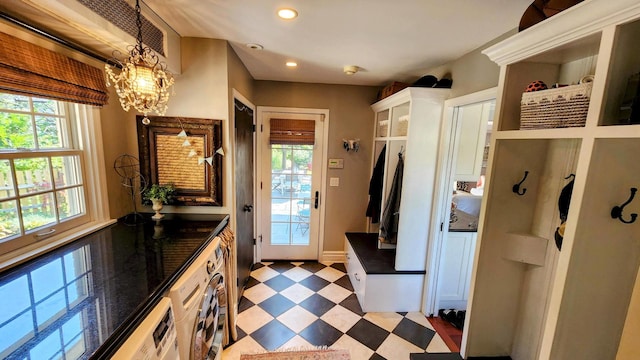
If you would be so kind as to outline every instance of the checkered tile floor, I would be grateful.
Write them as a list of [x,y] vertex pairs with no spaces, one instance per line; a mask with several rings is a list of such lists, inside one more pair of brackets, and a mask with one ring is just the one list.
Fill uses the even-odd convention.
[[337,263],[326,265],[315,262],[266,262],[255,265],[239,305],[238,328],[238,340],[224,350],[223,360],[236,360],[244,353],[252,353],[285,348],[323,346],[349,349],[352,360],[384,359],[391,360],[461,360],[460,355],[451,352],[422,313],[364,313],[361,309],[343,264]]

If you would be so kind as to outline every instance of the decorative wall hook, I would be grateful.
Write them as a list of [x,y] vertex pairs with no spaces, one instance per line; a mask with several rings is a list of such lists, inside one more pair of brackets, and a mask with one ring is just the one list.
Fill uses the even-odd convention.
[[346,151],[352,151],[357,152],[359,149],[359,144],[360,140],[359,138],[357,139],[342,139],[343,141],[343,146]]
[[523,179],[518,183],[514,185],[513,184],[512,191],[517,194],[521,196],[525,194],[527,189],[526,188],[520,189],[521,185],[523,184],[527,177],[529,173],[530,172],[526,171],[525,170]]
[[631,219],[628,221],[622,218],[624,207],[633,201],[638,188],[630,188],[630,198],[620,206],[614,206],[611,211],[611,217],[614,219],[618,219],[622,222],[626,224],[630,224],[635,222],[637,218],[638,214],[634,213],[630,214]]

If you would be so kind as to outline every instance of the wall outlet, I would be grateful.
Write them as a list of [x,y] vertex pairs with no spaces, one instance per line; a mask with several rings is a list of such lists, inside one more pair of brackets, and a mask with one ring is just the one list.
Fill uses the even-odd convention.
[[340,178],[336,177],[331,177],[330,180],[330,185],[331,187],[335,187],[339,186]]

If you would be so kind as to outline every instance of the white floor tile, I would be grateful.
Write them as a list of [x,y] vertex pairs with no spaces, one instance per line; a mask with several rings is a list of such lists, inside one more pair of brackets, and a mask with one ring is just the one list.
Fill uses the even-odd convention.
[[330,347],[333,349],[345,349],[350,351],[350,360],[367,360],[373,355],[374,351],[370,349],[366,346],[345,334],[339,339]]
[[222,356],[223,360],[239,360],[241,355],[246,354],[262,352],[266,351],[265,349],[249,336],[246,336],[232,345],[228,347],[223,351]]
[[249,335],[275,318],[257,306],[254,306],[241,313],[238,317],[237,322],[237,326],[245,332]]
[[315,273],[315,275],[320,277],[330,282],[333,282],[339,279],[345,275],[345,273],[331,267],[325,267],[325,268]]
[[375,352],[379,354],[388,360],[398,360],[409,359],[411,353],[424,353],[424,350],[414,345],[407,341],[392,333],[385,340]]
[[431,353],[447,353],[451,352],[451,351],[446,344],[438,334],[436,333],[430,343],[426,348],[426,352]]
[[281,275],[283,275],[289,278],[294,281],[298,282],[305,279],[313,274],[311,272],[300,267],[295,267],[291,269],[286,271]]
[[402,316],[394,312],[368,312],[363,318],[373,323],[390,332],[392,332],[395,328],[400,322],[403,318]]
[[341,302],[351,294],[353,293],[346,289],[341,286],[331,283],[316,293],[332,301],[337,304]]
[[339,305],[338,305],[329,310],[328,312],[321,316],[321,319],[334,327],[344,333],[345,333],[362,318],[360,316],[345,308]]
[[295,332],[298,333],[304,329],[319,318],[312,313],[303,308],[296,304],[296,306],[277,317],[277,319],[286,326]]
[[258,304],[276,294],[277,292],[268,286],[262,283],[260,283],[244,291],[243,296],[245,297],[253,303]]
[[264,282],[280,274],[276,271],[266,266],[261,268],[254,271],[252,271],[250,275],[256,279],[261,282]]
[[307,288],[299,284],[295,284],[279,293],[295,303],[298,304],[314,294],[314,292]]

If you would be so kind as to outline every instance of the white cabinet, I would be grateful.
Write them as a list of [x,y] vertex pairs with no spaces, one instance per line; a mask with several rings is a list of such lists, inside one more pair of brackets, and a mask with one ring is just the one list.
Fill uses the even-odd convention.
[[455,174],[453,178],[457,181],[477,181],[480,177],[483,164],[483,156],[485,151],[487,128],[488,123],[493,114],[494,102],[483,102],[462,106],[456,108],[457,114],[454,114],[455,124],[456,129],[454,143],[454,154]]
[[439,308],[444,309],[449,309],[466,310],[468,296],[470,284],[474,250],[477,236],[477,232],[448,232],[444,246],[443,255],[441,259],[442,264],[440,273],[442,277],[439,280]]
[[[477,252],[472,279],[472,291],[463,348],[463,357],[510,356],[514,359],[616,359],[621,338],[639,338],[640,326],[627,316],[640,265],[640,221],[626,223],[611,216],[612,207],[624,204],[630,197],[631,188],[640,188],[640,168],[636,154],[640,153],[640,124],[622,124],[621,109],[629,78],[640,71],[640,51],[636,43],[640,35],[640,5],[637,0],[591,0],[577,5],[484,51],[501,68],[485,195],[487,199],[481,212]],[[585,75],[595,75],[585,126],[568,128],[520,129],[520,102],[527,83],[542,79],[547,84],[576,82]],[[554,234],[559,224],[558,199],[571,174],[576,174],[561,251],[555,246]],[[622,220],[629,222],[633,213],[640,213],[640,200],[638,196],[623,209]],[[513,185],[519,183],[521,196],[513,192]]]
[[[430,214],[436,178],[441,120],[444,101],[449,93],[449,89],[416,88],[410,87],[372,105],[375,115],[375,122],[373,168],[382,150],[386,146],[381,211],[382,215],[390,190],[400,153],[404,154],[404,169],[397,235],[396,254],[395,269],[402,271],[425,270],[426,265],[427,243],[431,222]],[[369,230],[378,231],[377,226],[373,223]]]

